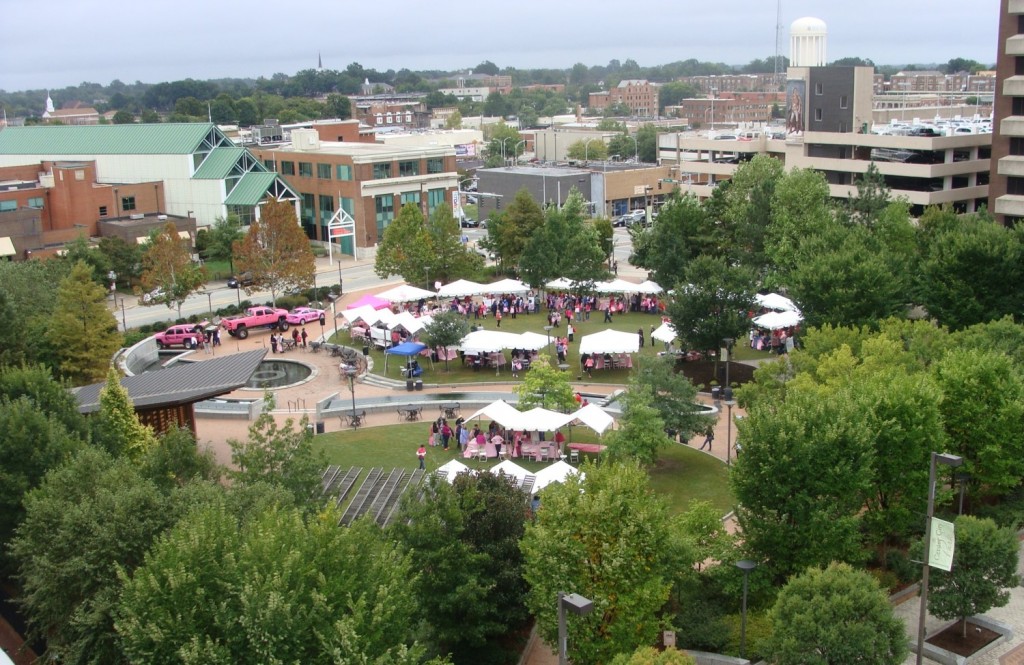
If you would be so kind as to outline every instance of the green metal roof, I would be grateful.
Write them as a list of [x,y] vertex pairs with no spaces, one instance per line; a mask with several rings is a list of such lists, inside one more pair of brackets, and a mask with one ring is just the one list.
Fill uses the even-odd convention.
[[250,172],[243,176],[228,195],[225,201],[225,205],[257,205],[266,195],[268,190],[278,177],[276,173],[270,172]]
[[216,180],[225,178],[241,157],[247,153],[246,148],[236,147],[219,147],[210,152],[192,177],[196,179],[211,179]]
[[165,124],[139,124],[72,126],[48,125],[17,127],[9,127],[0,132],[0,154],[47,155],[132,154],[192,154],[215,126],[209,123],[169,123]]

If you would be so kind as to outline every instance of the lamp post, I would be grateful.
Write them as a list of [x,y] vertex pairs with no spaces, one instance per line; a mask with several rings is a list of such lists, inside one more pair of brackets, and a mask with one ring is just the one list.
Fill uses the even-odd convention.
[[715,117],[714,110],[715,95],[717,92],[717,88],[713,87],[710,88],[711,102],[711,115],[710,128],[713,132],[714,128]]
[[926,530],[924,540],[922,581],[921,582],[921,596],[918,627],[916,665],[922,665],[925,633],[925,625],[927,614],[927,600],[930,568],[929,564],[931,531],[936,489],[936,479],[937,463],[954,468],[963,465],[963,457],[944,453],[931,452],[930,461],[927,512]]
[[733,399],[727,399],[725,402],[728,410],[727,431],[727,466],[731,466],[731,449],[732,445],[731,438],[732,414],[732,409],[736,403]]
[[343,295],[343,281],[342,277],[340,260],[338,266],[339,288],[339,296]]
[[351,421],[353,427],[357,427],[355,398],[354,387],[355,380],[358,370],[354,365],[345,365],[343,370],[348,381],[351,395],[352,406]]
[[634,143],[635,152],[634,153],[634,162],[638,164],[639,163],[638,156],[638,142],[636,138],[631,135],[627,135]]
[[[546,348],[551,346],[550,345],[550,333],[553,328],[553,326],[549,325],[543,326],[547,336],[547,344]],[[550,353],[550,350],[548,350],[548,353]]]
[[524,139],[519,141],[515,144],[513,153],[514,164],[518,164],[518,158],[519,154],[518,150],[520,145],[522,145],[525,147],[526,140]]
[[122,297],[120,301],[120,304],[122,312],[122,323],[125,334],[127,332],[126,315],[125,311],[124,298]]
[[500,138],[501,149],[502,165],[505,166],[505,141],[514,137],[506,137],[501,139]]
[[741,624],[740,658],[745,658],[745,631],[747,608],[748,580],[750,571],[756,568],[757,563],[753,561],[744,559],[736,562],[736,566],[743,571],[744,576],[743,585]]
[[725,384],[722,391],[723,399],[731,402],[733,393],[730,382],[729,377],[730,362],[731,348],[735,340],[732,338],[725,338],[722,340],[725,345],[724,349],[725,371]]
[[967,484],[971,478],[971,474],[966,472],[956,473],[956,480],[959,484],[959,496],[958,515],[962,515],[966,488]]
[[566,610],[583,617],[593,611],[593,601],[575,593],[569,595],[558,591],[558,641],[559,665],[567,665],[567,641]]
[[585,148],[585,162],[589,162],[589,143],[596,139],[596,137],[591,137],[584,140]]

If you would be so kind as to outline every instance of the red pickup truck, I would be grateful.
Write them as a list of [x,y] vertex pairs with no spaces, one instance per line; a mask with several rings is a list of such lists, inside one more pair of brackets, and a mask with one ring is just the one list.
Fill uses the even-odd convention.
[[267,307],[249,307],[245,314],[223,319],[220,325],[229,335],[243,339],[247,338],[251,328],[265,328],[286,331],[289,325],[286,319],[289,310]]

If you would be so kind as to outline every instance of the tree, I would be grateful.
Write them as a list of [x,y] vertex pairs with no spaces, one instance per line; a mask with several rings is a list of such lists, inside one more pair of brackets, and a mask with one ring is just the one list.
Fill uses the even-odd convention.
[[567,149],[566,155],[568,159],[581,160],[603,160],[607,159],[608,153],[608,147],[600,137],[595,140],[579,140],[569,145]]
[[140,122],[148,124],[154,124],[160,122],[160,118],[156,111],[152,109],[147,109],[142,110],[140,117]]
[[94,441],[115,457],[125,456],[136,462],[140,461],[157,442],[152,429],[142,424],[139,420],[127,391],[120,383],[121,376],[115,368],[111,367],[108,371],[106,384],[100,391],[100,410],[94,417],[93,430]]
[[631,386],[645,386],[650,388],[651,394],[650,404],[658,413],[666,428],[680,434],[683,438],[705,429],[709,422],[709,417],[701,415],[695,407],[697,400],[697,388],[685,374],[675,371],[674,360],[668,356],[646,360],[635,369],[630,381]]
[[[20,365],[28,359],[28,347],[23,331],[15,326],[8,325],[0,328],[0,367],[12,367]],[[5,292],[0,291],[0,319],[7,321],[17,321],[14,309]]]
[[636,136],[638,147],[639,156],[641,163],[658,163],[658,131],[657,127],[651,124],[645,124],[636,131]]
[[117,125],[122,124],[131,124],[135,123],[135,116],[129,111],[121,109],[117,111],[114,115],[112,119],[113,124]]
[[310,506],[320,492],[320,475],[327,462],[322,451],[313,452],[312,437],[308,429],[308,417],[303,415],[296,430],[293,419],[288,418],[283,426],[278,425],[272,414],[275,404],[274,396],[268,392],[265,396],[264,408],[260,415],[249,427],[247,440],[228,439],[234,468],[228,475],[237,483],[250,485],[261,482],[267,482],[285,487],[295,497],[297,506]]
[[205,286],[207,279],[206,269],[193,262],[186,242],[181,240],[174,222],[168,222],[160,232],[152,235],[143,256],[142,288],[148,292],[157,288],[162,289],[162,294],[151,299],[146,305],[164,304],[169,308],[176,309],[180,318],[181,306],[188,297]]
[[72,461],[48,474],[41,485],[25,498],[26,517],[10,549],[19,566],[18,578],[23,591],[22,604],[35,636],[45,638],[49,656],[63,662],[107,664],[126,662],[113,629],[113,614],[117,607],[121,584],[118,578],[118,570],[131,574],[158,535],[172,525],[178,513],[170,497],[163,494],[128,459],[116,460],[100,450],[84,449]]
[[828,182],[820,172],[810,169],[794,169],[779,179],[772,194],[771,223],[765,231],[764,243],[766,256],[775,267],[783,271],[791,270],[806,258],[805,240],[818,238],[836,225],[833,213]]
[[542,505],[533,524],[528,525],[521,543],[525,558],[525,576],[530,587],[526,602],[545,641],[555,643],[557,636],[557,592],[571,590],[593,600],[594,612],[569,622],[568,633],[575,663],[590,664],[608,661],[615,655],[653,643],[662,625],[657,614],[668,598],[674,572],[689,565],[681,541],[674,539],[664,503],[651,492],[647,475],[638,465],[604,464],[600,466],[583,465],[584,481],[574,474],[563,483],[549,486],[543,491]]
[[62,383],[55,380],[50,372],[42,365],[22,365],[18,366],[0,366],[0,401],[13,402],[24,397],[44,413],[56,420],[72,435],[84,441],[88,439],[89,428],[85,418],[78,410],[79,404],[77,399]]
[[585,223],[586,205],[580,192],[573,186],[562,209],[547,208],[545,224],[534,231],[520,259],[520,267],[531,284],[542,284],[556,277],[563,277],[574,282],[582,289],[608,275],[604,254],[597,234],[592,225]]
[[476,66],[473,70],[473,74],[485,74],[489,76],[495,76],[499,74],[499,67],[489,60],[485,60]]
[[760,271],[768,264],[765,254],[765,236],[771,221],[772,202],[775,188],[784,175],[784,169],[780,160],[764,155],[757,155],[748,162],[739,166],[725,191],[722,223],[723,237],[729,241],[724,249],[730,259]]
[[56,357],[58,371],[75,385],[81,385],[102,379],[114,353],[120,346],[122,340],[115,317],[106,304],[106,293],[104,288],[90,280],[90,271],[84,262],[79,262],[73,268],[70,275],[61,282],[47,337]]
[[639,648],[631,654],[620,654],[611,660],[611,665],[696,665],[696,660],[685,651],[681,651],[671,646],[660,652],[653,647],[645,646]]
[[621,428],[611,433],[608,439],[608,455],[610,459],[622,461],[632,459],[643,465],[652,466],[657,460],[658,451],[671,443],[665,432],[665,423],[660,417],[657,409],[651,406],[652,397],[650,388],[633,382],[623,397],[625,405],[621,422]]
[[660,210],[657,223],[647,228],[635,225],[629,229],[633,240],[633,251],[630,257],[630,263],[653,273],[652,280],[668,289],[684,282],[685,272],[692,261],[702,254],[712,256],[719,251],[719,239],[716,225],[696,197],[672,195]]
[[252,273],[254,283],[246,289],[247,294],[259,290],[270,290],[274,304],[278,294],[293,289],[307,289],[312,287],[315,270],[315,260],[307,237],[298,223],[292,202],[268,199],[262,210],[261,218],[250,225],[249,232],[242,241],[235,245],[235,256],[239,271]]
[[462,129],[462,121],[463,121],[461,113],[457,110],[452,111],[445,120],[445,129],[452,130]]
[[545,222],[544,212],[526,189],[520,189],[499,219],[493,219],[488,226],[488,240],[489,248],[495,251],[502,266],[509,267],[518,265],[528,242],[535,231],[543,226]]
[[518,405],[521,410],[527,410],[537,407],[569,413],[577,408],[573,390],[566,373],[558,371],[550,365],[546,358],[541,357],[531,363],[530,371],[525,374],[523,379],[515,388],[518,398]]
[[[99,239],[99,250],[106,258],[106,263],[117,275],[120,282],[130,284],[141,275],[140,268],[142,261],[142,248],[135,242],[130,244],[121,238],[114,236],[106,236]],[[106,279],[105,272],[101,277]]]
[[66,252],[62,259],[72,267],[81,260],[91,268],[91,274],[93,281],[102,284],[106,284],[108,280],[107,275],[111,268],[110,263],[106,255],[95,248],[84,234],[80,234],[65,245]]
[[115,626],[129,662],[160,664],[299,662],[314,665],[343,662],[412,665],[420,662],[424,649],[412,639],[412,621],[419,611],[411,588],[415,577],[412,558],[384,541],[378,528],[364,521],[339,530],[336,514],[306,521],[298,510],[278,508],[260,509],[240,523],[222,504],[215,503],[198,508],[180,521],[154,546],[132,576],[123,575],[124,588]]
[[336,93],[332,93],[327,95],[326,104],[326,111],[329,117],[345,120],[351,118],[351,100],[347,97]]
[[872,226],[882,212],[891,202],[891,192],[874,162],[870,162],[867,171],[861,176],[855,177],[854,183],[857,188],[857,197],[851,195],[848,204],[851,217],[855,222],[868,226]]
[[220,217],[216,218],[213,225],[206,231],[205,248],[204,255],[208,260],[223,261],[228,261],[230,269],[234,273],[234,246],[245,237],[245,233],[242,229],[240,220],[236,215],[230,214],[226,217]]
[[435,280],[447,283],[457,279],[475,276],[483,268],[483,259],[461,242],[461,233],[459,223],[453,216],[451,207],[445,202],[436,207],[426,224],[431,261],[428,265],[430,274]]
[[875,578],[846,564],[833,563],[823,570],[813,568],[791,580],[781,591],[771,612],[773,630],[767,645],[769,661],[778,665],[841,665],[854,662],[866,665],[896,665],[903,662],[908,650],[905,626],[894,614],[888,599]]
[[951,571],[934,568],[931,572],[928,601],[928,612],[944,620],[960,619],[965,638],[968,618],[1008,604],[1010,596],[1009,589],[1018,585],[1020,581],[1017,572],[1019,543],[1013,528],[1001,528],[991,519],[962,515],[955,519],[955,544]]
[[166,492],[186,486],[190,482],[197,480],[207,480],[215,483],[219,481],[223,471],[210,448],[200,449],[192,432],[188,429],[173,426],[163,433],[142,461],[143,473]]
[[455,662],[480,662],[486,654],[500,648],[500,638],[521,627],[528,617],[525,606],[526,585],[523,576],[523,556],[519,549],[519,542],[525,530],[525,515],[522,493],[506,477],[485,472],[477,475],[459,474],[451,484],[433,477],[428,483],[421,498],[408,493],[403,498],[401,513],[388,534],[414,557],[420,574],[416,579],[414,590],[422,612],[420,619],[442,653],[453,652]]
[[495,125],[490,126],[490,135],[486,150],[486,159],[485,163],[488,168],[502,166],[504,158],[508,155],[513,154],[515,145],[522,138],[517,130],[500,121]]
[[[466,319],[456,311],[448,310],[434,316],[431,322],[426,325],[420,335],[422,341],[431,348],[457,346],[470,331]],[[447,353],[445,355],[445,372],[449,370]]]
[[692,551],[698,570],[708,562],[721,562],[730,560],[735,555],[736,537],[728,532],[719,511],[708,501],[692,499],[688,504],[686,510],[679,518],[679,526],[683,537]]
[[753,294],[754,276],[750,270],[744,267],[728,265],[725,260],[702,255],[693,260],[685,271],[683,281],[677,285],[675,296],[669,300],[666,311],[679,338],[692,348],[704,351],[719,348],[725,338],[737,338],[745,332],[748,326],[747,312],[753,308]]
[[419,207],[413,204],[405,204],[401,209],[397,217],[386,228],[380,242],[376,255],[374,271],[382,279],[394,275],[400,275],[406,282],[423,284],[427,281],[426,267],[432,265],[433,260],[430,247],[431,241]]

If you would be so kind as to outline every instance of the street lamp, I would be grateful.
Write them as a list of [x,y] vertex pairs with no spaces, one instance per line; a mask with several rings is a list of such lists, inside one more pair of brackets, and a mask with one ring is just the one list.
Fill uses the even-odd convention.
[[507,137],[500,139],[501,149],[502,165],[505,166],[505,141],[506,141],[514,137]]
[[736,404],[735,400],[727,399],[725,402],[728,410],[727,431],[727,466],[731,465],[731,450],[732,444],[731,439],[732,413],[732,409]]
[[963,509],[966,487],[971,478],[971,474],[966,472],[960,472],[962,473],[957,473],[955,477],[960,486],[959,493],[959,498],[958,515],[963,515]]
[[741,626],[740,657],[745,659],[745,632],[747,608],[748,580],[750,571],[757,567],[757,563],[753,561],[744,559],[736,562],[736,566],[743,571],[744,576],[743,583]]
[[355,379],[358,373],[358,371],[355,365],[343,364],[343,372],[348,381],[352,403],[352,410],[350,422],[354,428],[358,428],[358,420],[356,415],[356,411],[354,387]]
[[579,616],[584,616],[593,611],[593,601],[575,593],[569,594],[558,592],[558,619],[559,665],[567,665],[567,644],[566,609]]
[[722,340],[725,345],[724,349],[725,371],[725,385],[722,392],[723,399],[727,401],[727,402],[732,400],[733,394],[729,378],[731,348],[735,340],[732,338],[725,338]]
[[125,334],[127,332],[126,313],[125,311],[124,298],[122,297],[120,301],[120,304],[122,312],[122,323]]
[[638,156],[638,142],[636,138],[631,135],[627,135],[634,143],[635,152],[634,153],[634,162],[638,164],[639,163]]
[[591,137],[584,140],[585,148],[585,162],[589,162],[589,143],[596,139],[596,137]]
[[710,128],[713,132],[715,118],[714,109],[715,95],[717,92],[717,88],[714,87],[710,88],[711,102],[711,115]]
[[526,140],[524,139],[519,141],[515,144],[513,154],[514,160],[514,164],[518,164],[518,158],[519,154],[518,149],[521,144],[525,146]]
[[919,615],[918,630],[916,665],[922,665],[925,633],[925,624],[927,613],[927,600],[930,568],[929,564],[931,531],[936,489],[936,479],[937,463],[954,468],[963,465],[963,457],[944,453],[931,452],[929,474],[926,530],[924,539],[923,560],[923,568],[921,586],[921,598]]

